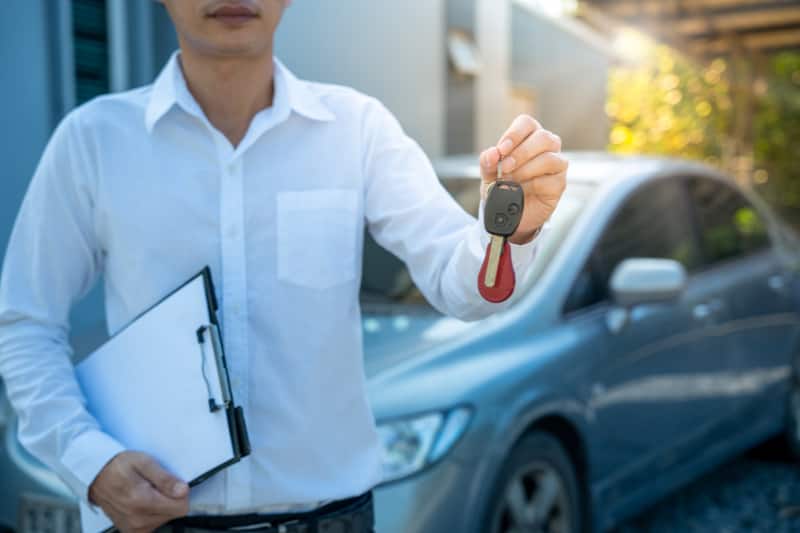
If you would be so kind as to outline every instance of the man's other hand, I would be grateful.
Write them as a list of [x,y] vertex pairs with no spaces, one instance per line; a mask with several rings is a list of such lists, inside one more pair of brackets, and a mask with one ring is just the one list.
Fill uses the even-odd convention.
[[528,115],[520,115],[514,121],[495,146],[484,151],[480,157],[480,162],[482,177],[482,193],[485,197],[487,186],[497,178],[497,166],[502,157],[502,173],[505,179],[513,179],[522,185],[525,195],[525,203],[522,218],[517,230],[508,240],[513,243],[522,244],[529,242],[555,209],[566,186],[567,161],[561,154],[561,139],[556,135],[543,128],[534,118]]
[[118,454],[102,469],[90,487],[89,498],[92,503],[99,505],[122,533],[149,533],[172,519],[187,515],[189,508],[189,486],[165,470],[151,457],[143,453],[127,451]]

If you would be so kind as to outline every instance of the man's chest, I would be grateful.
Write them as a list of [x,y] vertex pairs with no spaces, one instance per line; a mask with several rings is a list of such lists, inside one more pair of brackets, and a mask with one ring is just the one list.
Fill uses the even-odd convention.
[[104,153],[98,162],[99,175],[95,209],[95,227],[107,257],[109,269],[135,269],[144,277],[147,268],[168,268],[185,273],[209,263],[218,270],[237,264],[288,285],[325,289],[356,278],[364,214],[364,186],[362,158],[356,142],[330,132],[303,135],[289,130],[280,135],[266,134],[240,154],[206,136],[169,125],[148,142]]

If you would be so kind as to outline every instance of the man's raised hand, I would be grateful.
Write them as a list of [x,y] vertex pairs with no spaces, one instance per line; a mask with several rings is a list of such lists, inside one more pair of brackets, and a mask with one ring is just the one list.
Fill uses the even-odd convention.
[[502,159],[502,174],[507,179],[513,179],[522,185],[525,195],[525,202],[522,218],[516,231],[508,240],[514,244],[523,244],[529,242],[555,209],[566,186],[567,161],[561,154],[561,138],[545,129],[530,115],[520,115],[514,120],[509,128],[501,137],[496,146],[487,149],[480,156],[483,196],[490,182],[496,181],[498,162]]

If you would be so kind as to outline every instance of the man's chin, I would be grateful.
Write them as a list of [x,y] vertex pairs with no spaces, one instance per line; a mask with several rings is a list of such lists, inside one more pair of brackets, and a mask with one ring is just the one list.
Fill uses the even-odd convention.
[[220,38],[207,41],[202,47],[204,53],[208,55],[223,57],[255,57],[266,54],[270,49],[269,43],[257,41],[238,36],[228,35]]

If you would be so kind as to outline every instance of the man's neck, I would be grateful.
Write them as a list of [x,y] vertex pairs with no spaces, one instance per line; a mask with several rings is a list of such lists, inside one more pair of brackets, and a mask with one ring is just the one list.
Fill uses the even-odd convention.
[[213,58],[199,55],[188,49],[182,49],[180,56],[181,67],[189,90],[213,126],[223,133],[235,148],[246,133],[252,119],[257,112],[272,105],[274,92],[272,52],[249,58]]

